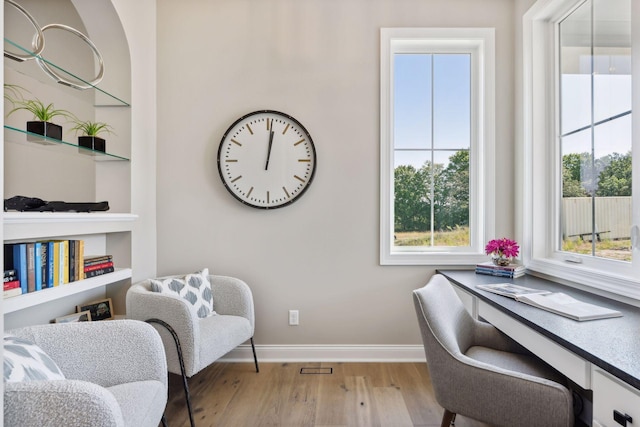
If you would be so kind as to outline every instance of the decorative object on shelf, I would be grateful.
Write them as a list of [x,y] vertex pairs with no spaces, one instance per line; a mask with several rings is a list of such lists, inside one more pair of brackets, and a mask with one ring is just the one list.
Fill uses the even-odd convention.
[[54,323],[63,323],[78,322],[91,321],[91,313],[88,309],[80,312],[56,318]]
[[519,247],[516,241],[506,238],[492,239],[486,244],[485,250],[486,254],[490,255],[493,263],[498,266],[507,266],[511,263],[512,259],[518,256],[519,252]]
[[48,62],[39,55],[36,59],[37,63],[46,74],[54,80],[59,83],[73,88],[82,90],[92,88],[101,81],[104,75],[104,64],[102,56],[93,42],[85,35],[81,32],[69,26],[61,24],[49,24],[41,28],[42,33],[50,29],[59,29],[67,31],[75,35],[84,41],[92,50],[98,62],[99,70],[95,78],[91,81],[86,81],[70,73],[66,73],[82,82],[81,83],[69,81],[58,74]]
[[18,53],[10,52],[5,49],[4,52],[4,56],[19,62],[23,62],[37,57],[43,50],[45,46],[45,41],[43,32],[40,26],[26,9],[12,0],[5,0],[5,4],[9,4],[15,8],[26,17],[30,24],[35,28],[36,32],[35,36],[33,38],[32,45],[33,51],[29,52],[23,49],[26,53]]
[[106,140],[97,136],[102,132],[113,133],[111,126],[103,122],[81,121],[77,119],[73,122],[77,125],[70,129],[83,134],[78,137],[78,145],[81,147],[80,152],[84,154],[95,155],[94,151],[105,152],[106,150]]
[[111,298],[106,298],[106,299],[95,301],[85,304],[77,306],[77,312],[90,311],[92,321],[107,320],[113,319],[114,317],[113,307]]
[[53,201],[49,202],[38,198],[21,196],[15,196],[4,200],[4,211],[13,210],[24,212],[27,211],[54,212],[81,212],[104,211],[109,210],[109,206],[108,201],[96,202],[73,202]]
[[309,187],[314,177],[317,162],[314,144],[308,132],[301,123],[289,115],[274,110],[263,110],[250,113],[241,117],[230,126],[222,137],[217,156],[218,170],[223,183],[229,192],[239,201],[249,206],[262,209],[271,209],[283,207],[296,201]]
[[[74,114],[62,109],[55,109],[53,103],[46,104],[37,98],[33,99],[13,98],[5,93],[5,98],[11,102],[14,108],[7,113],[8,116],[19,110],[25,110],[31,112],[36,120],[28,121],[26,125],[27,135],[27,140],[44,144],[54,144],[48,139],[62,140],[62,126],[50,122],[52,119],[59,116],[68,118],[72,118]],[[45,139],[33,136],[34,134],[44,136]]]

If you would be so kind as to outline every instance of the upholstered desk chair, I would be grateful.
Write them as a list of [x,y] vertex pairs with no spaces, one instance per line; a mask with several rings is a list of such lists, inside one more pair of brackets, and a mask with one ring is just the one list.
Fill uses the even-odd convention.
[[213,314],[203,313],[195,308],[182,296],[175,292],[157,292],[152,290],[156,283],[161,282],[175,289],[174,284],[189,283],[192,275],[170,276],[142,281],[131,286],[126,297],[127,317],[148,322],[154,325],[161,335],[166,352],[168,371],[182,376],[191,425],[194,424],[187,379],[196,374],[247,340],[251,342],[256,372],[260,372],[253,339],[254,331],[254,306],[251,290],[245,282],[236,278],[217,275],[210,275],[204,270],[213,300]]
[[161,421],[165,425],[164,412],[167,401],[167,374],[164,350],[160,337],[156,330],[146,323],[130,320],[50,324],[26,327],[5,332],[4,345],[4,369],[5,373],[4,396],[4,427],[38,426],[43,427],[157,427]]
[[563,385],[564,379],[555,371],[489,324],[473,319],[466,310],[447,279],[441,275],[434,275],[427,285],[412,292],[432,383],[437,401],[445,410],[441,427],[449,426],[457,413],[496,426],[525,427],[529,426],[562,427],[573,427],[573,406],[572,393]]

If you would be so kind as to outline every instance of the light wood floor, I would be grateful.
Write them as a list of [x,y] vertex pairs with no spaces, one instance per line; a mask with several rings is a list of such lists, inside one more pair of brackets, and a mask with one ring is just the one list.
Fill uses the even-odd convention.
[[[189,384],[197,427],[219,426],[226,427],[280,426],[287,427],[360,426],[367,427],[440,426],[443,410],[436,402],[425,363],[260,363],[260,373],[256,373],[253,363],[215,363],[208,368],[191,378]],[[167,420],[170,427],[189,427],[189,420],[180,376],[170,374],[169,385],[169,400],[166,411]],[[484,424],[458,416],[455,423],[457,427],[489,427]]]

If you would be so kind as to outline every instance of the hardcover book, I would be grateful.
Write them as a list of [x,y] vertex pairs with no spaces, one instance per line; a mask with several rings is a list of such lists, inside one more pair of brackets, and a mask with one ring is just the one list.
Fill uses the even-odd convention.
[[580,301],[570,296],[560,292],[554,293],[544,290],[534,289],[508,283],[498,283],[500,284],[477,285],[477,288],[508,297],[543,310],[547,311],[579,321],[591,320],[623,316],[621,312],[604,307]]

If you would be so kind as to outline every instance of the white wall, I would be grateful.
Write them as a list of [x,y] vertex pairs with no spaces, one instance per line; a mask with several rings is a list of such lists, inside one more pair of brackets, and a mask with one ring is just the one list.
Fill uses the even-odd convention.
[[[379,31],[380,27],[496,27],[496,75],[497,183],[497,235],[510,235],[513,231],[512,177],[514,105],[514,8],[512,0],[261,0],[182,0],[157,0],[158,147],[157,179],[158,275],[188,272],[207,266],[216,273],[241,277],[252,287],[256,304],[256,344],[420,344],[410,290],[423,286],[435,269],[426,267],[380,266],[378,262],[379,230]],[[222,134],[237,117],[258,109],[276,109],[293,115],[310,131],[316,145],[318,164],[315,180],[306,194],[291,206],[267,212],[243,206],[224,189],[217,172],[216,155]],[[287,310],[300,309],[300,327],[287,326]]]

